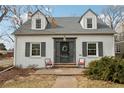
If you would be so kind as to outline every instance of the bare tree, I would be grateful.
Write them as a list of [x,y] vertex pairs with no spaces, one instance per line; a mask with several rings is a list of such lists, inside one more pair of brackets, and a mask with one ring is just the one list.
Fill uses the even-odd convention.
[[0,5],[0,15],[1,13],[0,18],[0,23],[2,21],[5,16],[6,16],[8,12],[8,8],[4,5]]
[[50,6],[40,5],[36,5],[30,6],[32,5],[24,6],[19,6],[16,5],[8,7],[8,10],[11,14],[12,15],[14,16],[9,16],[9,18],[10,18],[12,23],[12,27],[15,29],[18,29],[24,22],[22,15],[25,13],[27,14],[28,12],[32,12],[32,13],[38,10],[42,11],[46,16],[51,17],[52,17],[51,8]]
[[[8,5],[4,6],[6,5],[1,5],[0,8],[0,15],[1,13],[0,18],[0,23],[1,21],[5,22],[3,21],[8,20],[6,21],[11,23],[10,24],[8,27],[9,30],[13,30],[13,31],[18,29],[24,22],[24,18],[23,18],[24,16],[22,15],[29,13],[27,12],[32,12],[32,13],[36,11],[37,10],[39,10],[43,12],[46,16],[51,17],[52,17],[51,8],[50,6],[40,5],[35,5],[31,6],[31,5],[26,6],[20,5],[22,6],[18,5],[14,5],[6,6]],[[3,32],[5,33],[0,33],[0,39],[4,40],[5,41],[11,43],[9,42],[14,42],[14,41],[10,33],[11,32],[5,31]],[[3,38],[6,36],[8,39]]]
[[114,31],[115,29],[119,23],[123,21],[124,19],[124,6],[109,6],[103,10],[104,19],[103,17],[104,22],[110,26],[110,29],[111,27]]

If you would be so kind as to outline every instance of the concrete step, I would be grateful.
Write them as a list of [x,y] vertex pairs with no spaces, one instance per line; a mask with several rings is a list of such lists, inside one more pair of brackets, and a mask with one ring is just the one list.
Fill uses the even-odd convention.
[[76,65],[76,63],[56,63],[53,65]]
[[55,67],[53,68],[77,68],[79,67],[75,64],[76,65],[71,64],[73,65],[69,64],[71,65],[67,64],[66,65],[60,64],[61,65],[58,64],[53,66]]

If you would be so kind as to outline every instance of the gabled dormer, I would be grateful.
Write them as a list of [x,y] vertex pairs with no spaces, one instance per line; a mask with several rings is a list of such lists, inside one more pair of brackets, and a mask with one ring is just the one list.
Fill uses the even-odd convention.
[[31,20],[31,29],[36,30],[44,30],[46,27],[48,23],[46,16],[39,10],[38,10],[32,15]]
[[79,21],[83,29],[97,29],[97,16],[95,12],[94,12],[90,9],[88,9],[81,17]]

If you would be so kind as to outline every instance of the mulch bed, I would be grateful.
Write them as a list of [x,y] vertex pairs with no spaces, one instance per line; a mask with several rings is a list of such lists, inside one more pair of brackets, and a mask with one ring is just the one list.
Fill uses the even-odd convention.
[[7,81],[7,80],[14,79],[18,74],[18,76],[22,76],[25,77],[31,75],[28,73],[31,73],[35,71],[35,69],[31,69],[27,68],[25,69],[17,68],[13,68],[9,70],[0,74],[0,88],[3,84],[3,83]]

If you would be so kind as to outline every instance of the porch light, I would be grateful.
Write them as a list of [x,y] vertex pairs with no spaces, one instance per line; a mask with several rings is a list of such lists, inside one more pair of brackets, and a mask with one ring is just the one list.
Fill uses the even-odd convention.
[[66,36],[64,36],[63,41],[66,41]]

